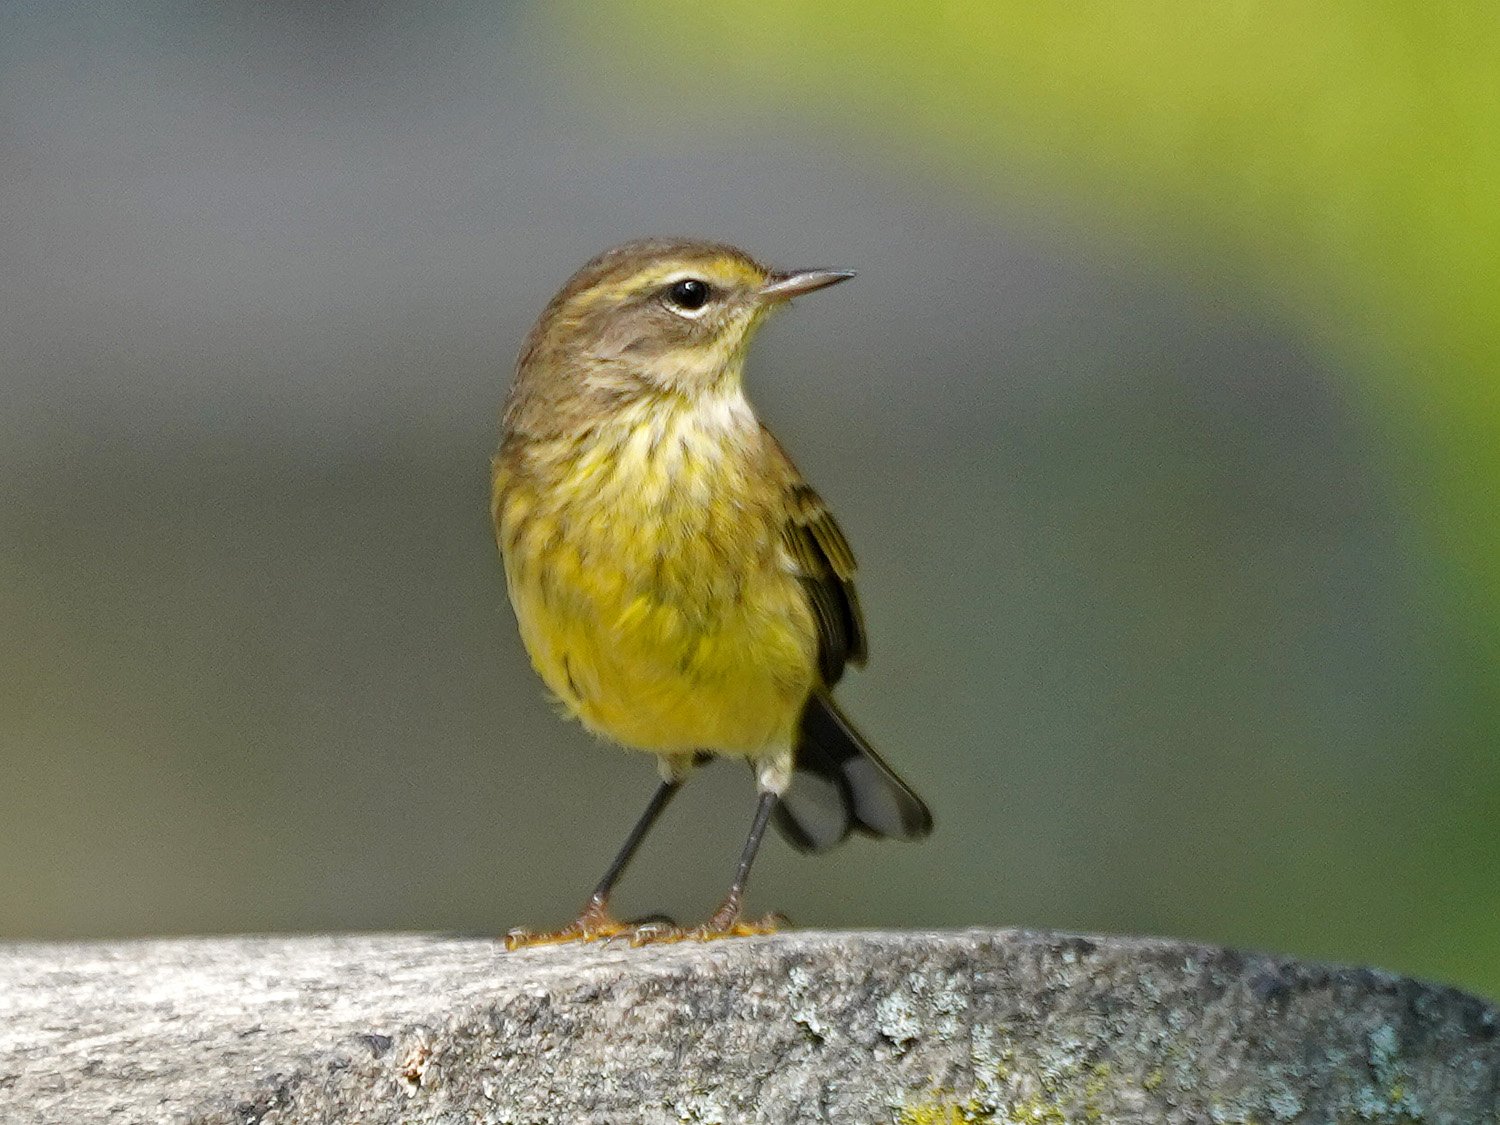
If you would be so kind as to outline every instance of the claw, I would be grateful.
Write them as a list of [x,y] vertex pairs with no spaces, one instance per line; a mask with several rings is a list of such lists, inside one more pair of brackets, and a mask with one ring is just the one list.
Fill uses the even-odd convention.
[[684,928],[672,922],[648,922],[635,927],[628,937],[628,941],[631,947],[638,948],[646,945],[671,943],[683,940]]
[[780,928],[788,924],[784,916],[774,913],[751,921],[742,917],[737,906],[726,903],[706,923],[692,927],[656,924],[638,926],[629,938],[630,944],[635,947],[653,944],[667,944],[689,941],[705,942],[729,938],[770,935],[778,932]]
[[737,917],[726,924],[719,923],[715,920],[694,929],[689,935],[692,940],[707,941],[736,937],[761,936],[775,934],[784,926],[788,924],[785,917],[775,912],[753,920]]
[[574,942],[593,942],[606,940],[625,934],[632,934],[638,927],[618,921],[610,915],[604,900],[594,897],[575,921],[560,930],[539,933],[520,928],[509,931],[503,938],[507,951]]

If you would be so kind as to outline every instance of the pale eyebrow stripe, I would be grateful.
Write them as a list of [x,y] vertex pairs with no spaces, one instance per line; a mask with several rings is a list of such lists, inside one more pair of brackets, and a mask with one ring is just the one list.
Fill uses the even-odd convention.
[[588,305],[603,299],[621,299],[643,289],[662,287],[679,280],[694,278],[704,281],[712,286],[724,284],[722,280],[716,281],[715,277],[731,276],[736,284],[754,285],[759,283],[759,275],[743,263],[727,256],[691,264],[656,265],[641,269],[616,282],[598,285],[580,294]]

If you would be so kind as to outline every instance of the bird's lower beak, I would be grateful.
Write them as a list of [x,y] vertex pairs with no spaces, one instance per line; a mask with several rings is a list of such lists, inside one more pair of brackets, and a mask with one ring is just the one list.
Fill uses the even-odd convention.
[[770,302],[779,302],[845,281],[855,276],[854,271],[824,269],[809,270],[770,274],[767,280],[760,290],[761,297]]

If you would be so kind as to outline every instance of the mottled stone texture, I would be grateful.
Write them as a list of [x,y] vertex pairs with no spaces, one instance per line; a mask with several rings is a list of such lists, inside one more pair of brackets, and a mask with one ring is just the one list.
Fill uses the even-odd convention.
[[101,944],[0,946],[0,1122],[408,1123],[883,1122],[1495,1122],[1500,1100],[1500,1011],[1476,998],[1373,971],[1324,967],[1167,941],[981,931],[961,933],[802,933],[699,945],[566,947],[507,954],[494,941],[422,936],[227,938]]

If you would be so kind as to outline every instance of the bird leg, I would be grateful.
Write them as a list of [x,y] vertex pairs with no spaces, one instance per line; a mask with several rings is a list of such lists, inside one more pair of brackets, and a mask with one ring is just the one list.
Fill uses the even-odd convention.
[[704,924],[689,928],[666,925],[644,925],[636,928],[630,936],[631,945],[639,945],[688,940],[706,941],[724,938],[773,934],[786,920],[775,913],[753,921],[744,920],[741,915],[743,896],[748,877],[767,825],[778,799],[778,794],[772,790],[762,790],[755,817],[743,849],[731,887],[721,904]]
[[636,932],[640,927],[615,920],[607,908],[610,894],[649,831],[682,784],[683,776],[675,774],[662,781],[578,918],[560,930],[538,933],[522,929],[511,930],[503,937],[507,950],[578,941],[591,942]]

